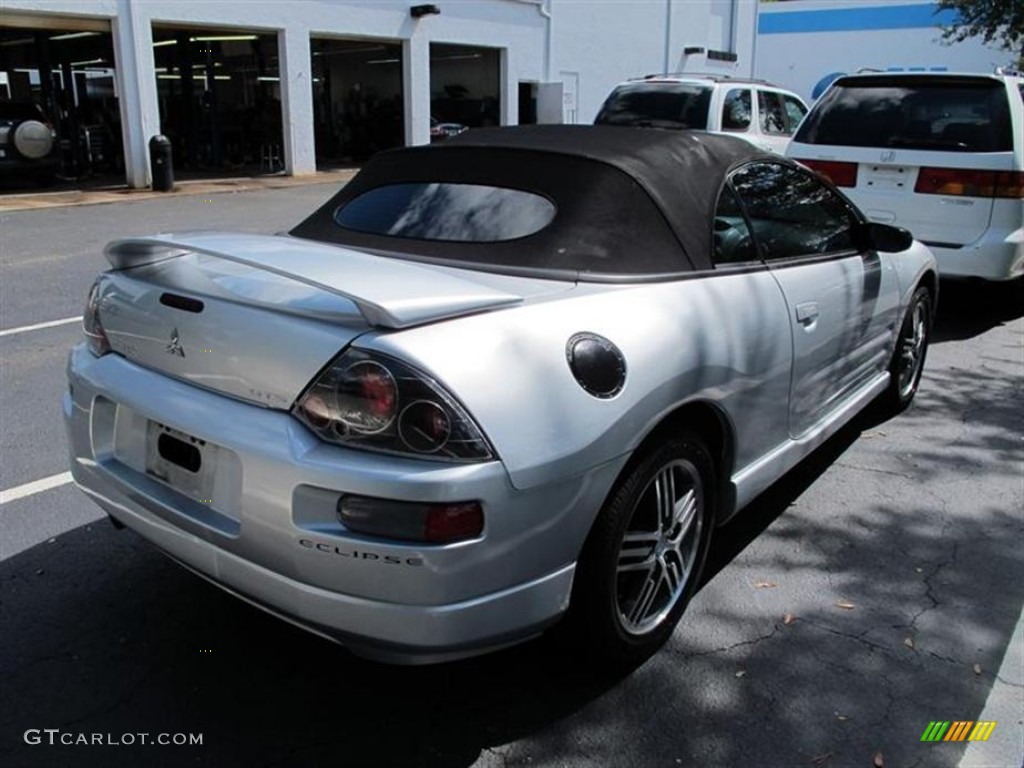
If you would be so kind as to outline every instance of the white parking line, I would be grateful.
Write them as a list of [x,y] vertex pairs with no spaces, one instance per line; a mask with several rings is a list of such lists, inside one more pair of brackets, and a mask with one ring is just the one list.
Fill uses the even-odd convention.
[[69,318],[34,324],[0,331],[0,337],[49,328],[72,324],[81,321],[81,316],[77,316]]
[[68,484],[72,482],[72,474],[68,471],[28,483],[0,492],[0,505],[33,495],[38,493]]

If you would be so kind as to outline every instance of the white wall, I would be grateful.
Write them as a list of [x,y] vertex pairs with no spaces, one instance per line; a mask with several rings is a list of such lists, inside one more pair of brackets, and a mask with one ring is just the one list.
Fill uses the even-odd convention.
[[[939,20],[933,17],[934,3],[929,0],[793,0],[789,2],[762,4],[760,11],[760,32],[756,42],[755,75],[791,89],[810,101],[816,84],[827,75],[838,72],[853,73],[859,68],[992,72],[995,67],[1012,63],[1011,55],[973,39],[952,45],[942,44]],[[832,31],[799,31],[772,33],[767,30],[782,26],[862,25],[873,11],[878,24],[915,24],[887,29],[847,29]],[[774,18],[788,16],[793,20],[787,25]],[[843,11],[856,11],[856,16],[841,16]],[[792,14],[801,14],[794,20]]]
[[[290,174],[315,172],[310,36],[329,36],[394,42],[402,44],[407,144],[429,142],[430,76],[429,43],[452,43],[498,49],[502,87],[501,118],[506,125],[518,123],[518,83],[561,81],[567,96],[561,117],[564,121],[590,123],[610,89],[624,79],[664,71],[705,71],[749,75],[753,66],[754,33],[758,10],[757,0],[439,0],[440,14],[413,20],[409,11],[415,0],[103,0],[1,0],[0,25],[4,14],[29,13],[103,17],[112,21],[129,184],[142,187],[149,183],[147,141],[160,127],[152,45],[153,24],[207,26],[220,30],[276,32],[279,44],[285,163]],[[687,46],[737,52],[738,62],[711,62],[704,53],[687,56],[682,53]]]
[[[563,81],[566,98],[566,122],[591,123],[605,98],[615,85],[627,79],[653,73],[674,72],[701,72],[750,77],[754,64],[753,50],[758,6],[757,0],[551,0],[553,20],[553,57],[551,79]],[[709,60],[706,55],[708,49],[736,52],[738,59],[735,63]],[[686,47],[701,47],[706,53],[683,55]],[[570,114],[575,99],[575,114]]]

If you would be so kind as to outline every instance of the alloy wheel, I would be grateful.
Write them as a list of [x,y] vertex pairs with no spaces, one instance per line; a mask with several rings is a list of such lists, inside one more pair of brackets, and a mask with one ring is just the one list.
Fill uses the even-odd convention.
[[921,367],[923,363],[928,330],[927,304],[923,301],[917,301],[913,308],[909,323],[904,326],[899,343],[900,356],[899,371],[899,394],[901,398],[907,398],[913,391],[916,386]]
[[660,625],[670,613],[685,591],[694,570],[704,519],[702,483],[697,469],[687,460],[674,460],[663,466],[654,476],[640,495],[632,511],[620,544],[616,562],[615,597],[619,621],[624,631],[632,635],[646,634]]

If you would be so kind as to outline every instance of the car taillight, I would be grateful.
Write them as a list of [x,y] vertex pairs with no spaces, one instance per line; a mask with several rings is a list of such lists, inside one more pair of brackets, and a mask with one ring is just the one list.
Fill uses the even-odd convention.
[[109,342],[99,316],[100,302],[100,290],[101,284],[98,279],[93,285],[90,290],[83,316],[83,329],[89,349],[97,356],[101,356],[111,351]]
[[337,502],[338,519],[351,531],[394,539],[441,544],[476,538],[482,534],[484,526],[483,510],[479,502],[462,502],[445,504],[408,502],[349,495],[344,495]]
[[338,357],[313,383],[295,404],[292,413],[325,441],[351,447],[451,461],[483,461],[493,458],[493,453],[482,433],[458,402],[430,377],[402,362],[386,356],[359,350],[349,350]]
[[925,167],[920,169],[914,191],[921,194],[931,194],[951,196],[966,196],[988,198],[1001,198],[1024,199],[1024,172]]
[[856,187],[857,181],[858,167],[856,163],[833,161],[804,159],[799,161],[807,167],[827,177],[836,187]]

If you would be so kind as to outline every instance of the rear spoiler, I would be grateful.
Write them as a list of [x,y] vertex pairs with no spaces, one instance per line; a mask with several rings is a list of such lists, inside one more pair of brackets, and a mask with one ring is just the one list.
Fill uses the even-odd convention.
[[494,289],[447,270],[374,255],[338,246],[322,244],[290,237],[234,233],[205,232],[116,240],[105,248],[105,256],[115,270],[132,269],[191,254],[198,254],[242,264],[337,295],[351,301],[369,325],[391,329],[401,329],[424,323],[521,303],[523,297]]

